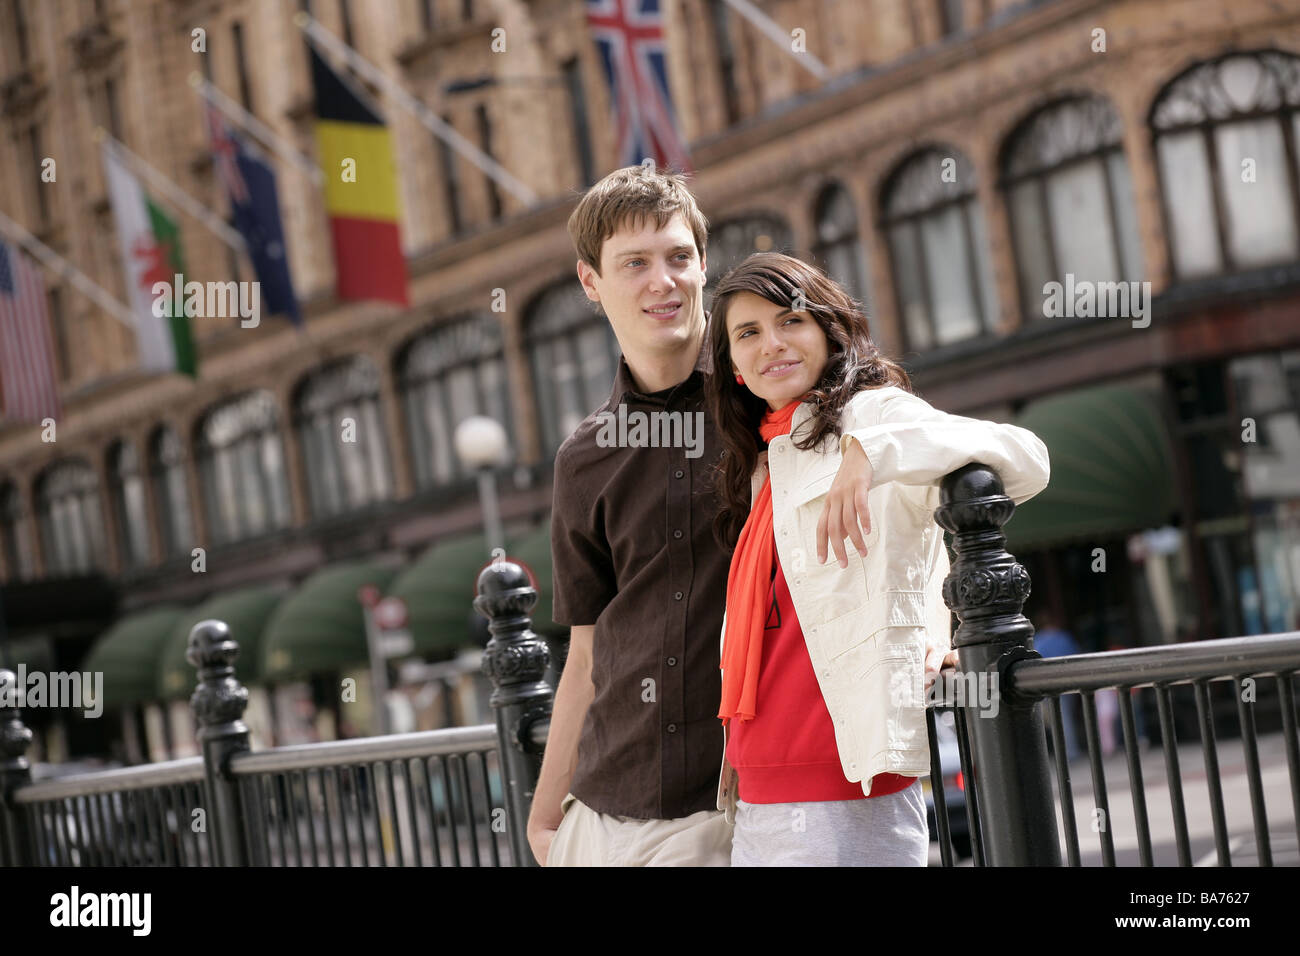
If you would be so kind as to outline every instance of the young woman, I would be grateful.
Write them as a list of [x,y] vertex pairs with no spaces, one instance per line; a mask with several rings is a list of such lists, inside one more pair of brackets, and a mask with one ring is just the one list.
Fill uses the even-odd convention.
[[911,393],[908,375],[871,342],[866,316],[846,292],[817,268],[783,254],[755,253],[719,282],[706,335],[714,364],[708,396],[725,449],[715,478],[721,509],[715,530],[724,547],[733,548],[723,629],[721,709],[727,737],[718,806],[735,822],[732,865],[926,865],[929,837],[919,777],[930,772],[923,689],[950,651],[950,617],[940,590],[949,566],[941,529],[933,521],[941,478],[967,463],[982,462],[998,471],[1008,495],[1018,503],[1043,490],[1049,478],[1047,450],[1025,429],[945,414]]

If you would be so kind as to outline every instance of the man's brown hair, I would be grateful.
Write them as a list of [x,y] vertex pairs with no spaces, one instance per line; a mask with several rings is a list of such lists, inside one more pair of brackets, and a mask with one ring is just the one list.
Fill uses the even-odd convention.
[[700,211],[682,175],[641,165],[634,165],[614,171],[592,186],[584,195],[568,220],[568,230],[579,257],[600,275],[600,254],[603,243],[626,223],[638,225],[651,216],[659,229],[665,227],[676,213],[680,213],[693,233],[698,255],[703,259],[707,238],[707,220]]

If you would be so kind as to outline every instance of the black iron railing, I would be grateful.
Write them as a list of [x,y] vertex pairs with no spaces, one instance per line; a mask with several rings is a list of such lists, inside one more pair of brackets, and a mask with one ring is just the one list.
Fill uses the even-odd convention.
[[[1300,844],[1300,772],[1294,675],[1300,667],[1300,633],[1222,640],[1043,660],[1032,648],[1033,627],[1020,613],[1031,584],[1025,571],[1006,550],[1001,528],[1015,510],[994,471],[973,464],[944,479],[936,521],[953,534],[955,557],[944,597],[961,622],[953,638],[959,661],[928,713],[934,822],[943,865],[952,865],[968,844],[975,865],[1077,865],[1094,860],[1080,839],[1080,827],[1097,834],[1097,863],[1116,865],[1118,833],[1143,865],[1198,863],[1187,807],[1189,792],[1178,743],[1178,713],[1195,711],[1213,839],[1213,862],[1226,866],[1247,856],[1227,824],[1211,686],[1232,688],[1251,812],[1253,863],[1273,866],[1280,845],[1291,855]],[[0,709],[0,863],[7,865],[436,865],[465,866],[535,865],[524,831],[549,727],[553,690],[545,681],[548,647],[531,629],[529,615],[537,597],[523,567],[499,560],[481,573],[475,607],[489,619],[492,635],[482,667],[492,681],[496,724],[254,751],[242,715],[249,695],[234,675],[238,646],[222,621],[203,621],[191,632],[189,658],[198,670],[198,685],[192,700],[203,757],[33,783],[24,755],[32,737],[15,708]],[[1077,698],[1082,708],[1092,794],[1078,810],[1063,733],[1061,702]],[[1167,798],[1152,800],[1153,750],[1140,748],[1133,694],[1154,697]],[[1104,755],[1095,695],[1117,689],[1124,750],[1122,765]],[[1280,733],[1267,739],[1276,753],[1265,767],[1256,724],[1264,700],[1280,717]],[[1155,816],[1167,800],[1176,861],[1156,851]],[[1126,775],[1131,822],[1111,800],[1107,775],[1118,765]],[[1272,772],[1275,792],[1280,761],[1286,762],[1289,797],[1266,805],[1265,773]],[[1174,696],[1186,691],[1194,700],[1184,706]]]

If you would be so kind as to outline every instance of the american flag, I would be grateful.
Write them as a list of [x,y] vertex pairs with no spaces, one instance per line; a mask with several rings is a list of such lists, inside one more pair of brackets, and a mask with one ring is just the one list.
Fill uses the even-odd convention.
[[62,415],[45,289],[40,273],[12,246],[0,239],[0,396],[3,400],[5,421],[40,422],[47,417],[59,420]]
[[659,0],[587,0],[587,20],[598,49],[610,89],[621,165],[637,165],[648,157],[654,159],[659,166],[671,166],[683,172],[691,171],[687,150],[678,133],[669,85]]

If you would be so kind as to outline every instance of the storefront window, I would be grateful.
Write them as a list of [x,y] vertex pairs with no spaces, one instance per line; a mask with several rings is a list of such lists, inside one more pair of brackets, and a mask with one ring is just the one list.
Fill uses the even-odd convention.
[[1300,629],[1300,400],[1300,349],[1278,354],[1250,356],[1232,361],[1229,367],[1241,420],[1240,431],[1244,483],[1249,497],[1255,564],[1243,590],[1243,611],[1247,633],[1275,633]]

